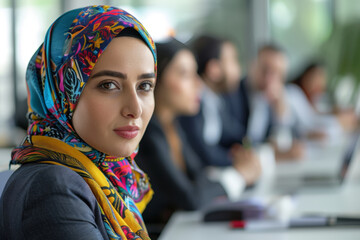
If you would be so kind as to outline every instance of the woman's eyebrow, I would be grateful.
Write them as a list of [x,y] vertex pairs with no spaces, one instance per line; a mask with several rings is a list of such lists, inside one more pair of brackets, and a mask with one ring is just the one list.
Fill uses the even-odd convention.
[[122,79],[127,79],[127,75],[123,73],[109,70],[105,70],[101,71],[97,73],[90,77],[93,78],[104,76],[110,76]]
[[139,81],[141,79],[146,79],[155,78],[155,73],[153,72],[149,73],[145,73],[138,76]]
[[[104,70],[97,73],[90,77],[93,78],[104,76],[110,76],[125,80],[127,79],[127,75],[123,73],[109,70]],[[155,73],[153,72],[149,73],[145,73],[138,76],[138,80],[143,79],[155,78]]]

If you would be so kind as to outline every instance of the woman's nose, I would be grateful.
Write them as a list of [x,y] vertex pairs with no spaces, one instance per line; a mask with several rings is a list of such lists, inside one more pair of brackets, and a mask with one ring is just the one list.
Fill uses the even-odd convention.
[[125,100],[124,98],[122,101],[123,102],[122,107],[121,114],[126,118],[131,118],[136,119],[140,117],[142,112],[142,108],[140,102],[140,100],[137,94],[136,90],[133,90],[126,94]]

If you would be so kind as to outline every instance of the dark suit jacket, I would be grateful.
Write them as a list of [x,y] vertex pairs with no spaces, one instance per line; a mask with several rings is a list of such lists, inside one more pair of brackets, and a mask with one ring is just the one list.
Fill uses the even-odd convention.
[[[232,93],[226,94],[224,96],[225,101],[229,111],[232,116],[236,119],[237,123],[241,125],[244,132],[244,136],[246,136],[249,126],[249,122],[251,114],[250,97],[250,92],[249,79],[246,77],[241,80],[241,81],[238,89]],[[272,115],[272,111],[269,105],[266,115],[271,119],[266,127],[266,131],[264,139],[261,140],[261,142],[265,142],[269,138],[271,131],[272,126],[276,123],[273,122],[274,117]],[[256,144],[258,143],[253,143]]]
[[[224,98],[224,106],[219,110],[222,123],[222,134],[218,144],[211,145],[207,144],[204,138],[204,126],[206,119],[204,119],[203,110],[203,105],[202,103],[198,114],[194,116],[180,118],[180,123],[183,128],[188,140],[205,165],[226,166],[232,166],[232,161],[229,155],[230,147],[235,143],[241,143],[246,133],[247,124],[249,112],[249,106],[247,100],[245,104],[242,99],[246,100],[248,98],[236,92],[230,95],[220,96]],[[239,105],[239,100],[243,104]]]
[[139,152],[136,158],[137,163],[148,175],[155,193],[152,199],[143,214],[144,219],[146,223],[164,222],[175,210],[196,210],[209,203],[219,196],[226,196],[224,189],[217,183],[209,181],[206,176],[201,162],[198,157],[193,151],[186,141],[180,127],[178,130],[182,144],[182,151],[186,166],[186,173],[182,171],[175,165],[171,155],[170,148],[159,121],[154,116],[151,120],[140,144]]
[[248,128],[249,121],[250,115],[250,98],[249,93],[248,80],[245,78],[240,81],[239,88],[235,91],[227,94],[224,94],[224,98],[230,114],[235,118],[236,118],[238,122],[243,128],[245,133],[243,134],[245,135]]
[[12,174],[5,187],[0,200],[0,239],[5,240],[9,239],[13,240],[22,239],[84,239],[108,239],[103,223],[100,210],[96,200],[88,185],[78,174],[66,167],[56,165],[31,163],[22,166]]

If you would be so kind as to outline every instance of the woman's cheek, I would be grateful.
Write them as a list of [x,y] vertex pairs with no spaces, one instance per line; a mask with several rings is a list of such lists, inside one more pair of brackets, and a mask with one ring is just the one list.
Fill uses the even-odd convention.
[[144,126],[148,126],[147,125],[151,118],[154,111],[155,106],[155,102],[153,94],[149,94],[148,96],[143,99],[142,110],[142,119]]

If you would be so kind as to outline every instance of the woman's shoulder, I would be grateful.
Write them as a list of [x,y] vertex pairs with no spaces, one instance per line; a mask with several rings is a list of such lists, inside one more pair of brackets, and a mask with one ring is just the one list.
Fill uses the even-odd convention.
[[291,84],[287,84],[285,88],[285,92],[286,94],[287,100],[294,104],[304,104],[304,100],[306,102],[307,100],[305,94],[301,88],[297,85],[293,83],[289,83]]
[[28,163],[30,164],[25,164],[23,165],[15,171],[10,179],[10,180],[13,178],[17,180],[26,179],[31,181],[37,181],[50,180],[48,179],[54,180],[61,179],[62,181],[63,182],[68,180],[68,178],[78,178],[82,179],[78,174],[69,168],[65,166],[52,164],[34,163]]
[[[98,205],[95,197],[90,188],[82,177],[74,171],[64,166],[39,163],[32,163],[23,165],[13,173],[6,186],[0,200],[0,230],[0,238],[2,233],[11,234],[16,239],[23,239],[25,236],[19,237],[23,234],[32,239],[32,236],[47,236],[40,239],[48,239],[50,235],[57,239],[66,235],[65,239],[78,239],[78,234],[85,233],[95,239],[99,239],[107,235],[102,222],[101,211]],[[7,220],[2,222],[1,218]],[[64,224],[59,225],[59,221]],[[14,229],[19,229],[15,233]]]
[[44,164],[33,163],[29,164],[25,164],[15,171],[9,179],[5,187],[4,192],[6,192],[8,188],[10,188],[16,191],[18,190],[22,193],[27,193],[36,190],[36,193],[40,195],[43,194],[50,194],[56,192],[72,192],[78,189],[83,189],[89,188],[87,184],[79,174],[65,166],[49,164]]

